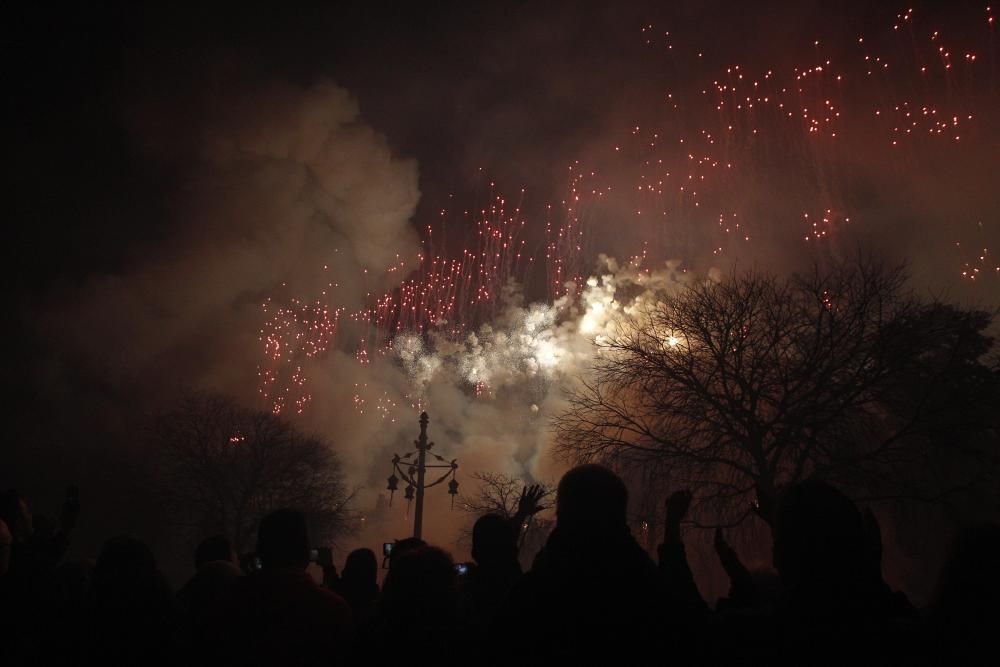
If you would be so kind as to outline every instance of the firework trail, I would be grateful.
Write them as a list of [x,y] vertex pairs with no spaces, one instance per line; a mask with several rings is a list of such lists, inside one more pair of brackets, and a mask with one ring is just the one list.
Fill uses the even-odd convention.
[[269,299],[263,306],[264,313],[269,316],[259,334],[264,348],[264,362],[258,367],[259,391],[268,408],[279,415],[291,406],[299,415],[311,398],[305,387],[306,381],[302,366],[308,359],[316,359],[326,352],[335,341],[340,313],[339,309],[332,310],[320,301],[305,304],[293,298],[289,306],[275,306]]
[[[394,420],[394,410],[427,403],[424,389],[442,375],[463,386],[471,398],[488,399],[517,384],[527,396],[543,395],[556,375],[577,373],[591,352],[590,343],[620,313],[689,279],[733,258],[774,247],[783,253],[837,253],[835,241],[843,232],[879,223],[857,185],[858,174],[872,171],[903,182],[915,172],[939,179],[941,191],[974,188],[949,176],[950,169],[995,135],[991,114],[996,108],[994,19],[988,7],[959,38],[923,22],[911,8],[898,14],[877,34],[856,36],[849,44],[806,38],[788,47],[796,56],[773,64],[740,57],[703,79],[689,74],[706,71],[707,47],[682,46],[677,35],[648,24],[637,31],[652,59],[660,59],[677,81],[657,95],[661,106],[645,114],[650,121],[629,126],[602,151],[568,164],[565,196],[545,209],[537,252],[525,240],[536,235],[519,202],[513,206],[491,186],[488,204],[471,213],[446,210],[421,229],[421,253],[378,270],[380,285],[389,277],[397,287],[368,293],[364,307],[349,309],[335,302],[335,289],[321,299],[266,304],[268,319],[260,334],[265,360],[260,367],[260,393],[272,410],[301,412],[309,402],[308,371],[333,346],[352,351],[359,365],[389,362],[405,368],[413,393],[391,397],[383,388],[356,387],[355,411]],[[956,276],[976,282],[1000,277],[1000,266],[990,249],[991,220],[955,219],[948,226]],[[546,303],[524,307],[519,289],[536,263],[544,268]],[[335,341],[345,320],[353,325],[350,340]],[[622,263],[598,255],[613,246]],[[641,238],[630,247],[622,238]]]

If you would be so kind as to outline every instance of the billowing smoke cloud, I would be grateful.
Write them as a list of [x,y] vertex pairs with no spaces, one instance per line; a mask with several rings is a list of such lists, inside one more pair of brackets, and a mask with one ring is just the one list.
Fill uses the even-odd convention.
[[[360,506],[371,507],[374,495],[384,486],[392,453],[408,451],[417,432],[417,413],[426,409],[432,417],[429,432],[437,453],[447,460],[458,458],[461,473],[493,472],[536,481],[556,482],[567,464],[552,452],[549,419],[564,408],[565,390],[586,375],[593,359],[595,339],[613,334],[626,318],[640,315],[646,306],[668,297],[695,278],[675,261],[653,270],[621,265],[602,255],[596,275],[552,304],[525,304],[518,286],[509,285],[499,315],[457,341],[431,331],[430,335],[401,334],[395,338],[393,349],[365,364],[341,351],[309,364],[314,397],[323,397],[321,404],[309,406],[301,420],[320,432],[337,434],[338,447],[361,486]],[[448,496],[440,489],[428,495],[427,509],[435,518],[425,523],[426,537],[443,544],[452,544],[465,517],[457,512],[448,512]],[[409,516],[403,503],[372,528],[384,537],[407,535]],[[469,480],[463,491],[475,493]]]
[[[418,244],[410,220],[419,198],[416,162],[395,156],[385,138],[361,121],[357,104],[347,92],[329,81],[306,88],[285,85],[257,86],[207,98],[205,120],[187,131],[198,138],[192,146],[163,146],[186,173],[176,208],[176,232],[167,240],[135,254],[134,263],[119,274],[96,277],[65,296],[64,303],[48,321],[55,335],[64,337],[91,369],[119,387],[187,386],[235,394],[246,402],[254,399],[262,303],[283,285],[290,293],[320,295],[332,290],[346,307],[359,305],[367,289],[382,289],[383,269],[399,257],[414,258]],[[358,280],[368,268],[376,268],[368,286]]]
[[[99,276],[66,293],[44,323],[71,353],[67,356],[111,387],[111,394],[130,397],[145,410],[157,411],[189,388],[220,392],[265,410],[273,406],[259,395],[258,367],[265,353],[259,332],[268,316],[264,306],[279,307],[290,294],[337,305],[349,314],[401,279],[420,250],[411,217],[419,199],[416,162],[395,155],[385,139],[361,120],[356,102],[345,90],[327,81],[308,88],[279,85],[245,87],[206,97],[204,118],[190,134],[198,139],[171,145],[169,132],[148,142],[154,150],[181,165],[187,174],[177,201],[173,233],[119,273]],[[363,512],[374,505],[393,453],[408,450],[417,432],[417,414],[426,408],[431,414],[431,436],[440,455],[459,459],[462,473],[488,471],[553,482],[561,470],[549,451],[547,419],[562,408],[562,387],[587,366],[593,339],[622,311],[615,289],[628,284],[633,302],[655,284],[677,283],[682,275],[671,266],[664,275],[624,270],[603,258],[604,274],[555,303],[526,305],[518,285],[507,286],[498,317],[458,341],[437,334],[397,336],[391,349],[360,364],[354,349],[360,326],[344,318],[340,328],[348,330],[319,353],[299,358],[313,400],[301,414],[285,411],[301,428],[329,439],[344,462],[349,484],[358,488],[357,505]],[[451,545],[464,516],[444,511],[448,496],[441,491],[428,496],[428,510],[440,518],[428,523],[430,539]],[[362,539],[373,540],[407,534],[410,518],[399,504]]]
[[[568,177],[582,198],[567,215],[586,226],[578,258],[586,275],[597,252],[683,258],[684,264],[660,265],[647,273],[603,259],[595,277],[555,303],[527,304],[518,286],[510,286],[497,317],[457,340],[431,333],[398,335],[386,351],[367,346],[368,364],[355,357],[364,327],[346,317],[401,280],[420,251],[413,218],[419,199],[416,162],[394,154],[387,140],[365,123],[352,96],[334,83],[203,86],[187,113],[141,107],[137,123],[144,146],[182,173],[168,238],[133,256],[132,264],[69,291],[47,319],[48,328],[69,346],[69,357],[120,395],[134,393],[153,409],[186,387],[232,393],[246,403],[269,408],[257,392],[264,304],[288,305],[290,295],[344,309],[329,348],[297,357],[312,400],[300,416],[287,409],[300,426],[332,440],[360,492],[359,508],[370,507],[389,470],[390,455],[410,448],[421,409],[429,410],[436,451],[460,461],[462,473],[485,470],[554,481],[561,465],[551,457],[547,419],[561,408],[562,387],[582,372],[593,353],[592,342],[622,313],[691,279],[680,267],[764,267],[777,271],[863,246],[893,257],[910,257],[921,289],[973,288],[959,276],[963,261],[988,265],[997,232],[982,213],[996,207],[990,180],[997,130],[978,121],[961,143],[919,143],[891,153],[883,129],[868,118],[868,102],[885,92],[882,83],[831,99],[813,90],[810,101],[846,110],[823,140],[779,115],[762,115],[730,137],[730,122],[701,91],[728,67],[727,38],[705,64],[679,75],[637,43],[608,63],[593,43],[603,43],[609,25],[578,14],[566,25],[542,15],[510,33],[487,34],[483,69],[417,77],[404,68],[372,67],[365,79],[370,109],[431,163],[456,162],[462,172],[497,171],[504,186],[532,185],[535,208],[556,200]],[[789,79],[795,54],[765,50],[743,71],[777,71]],[[619,46],[644,22],[618,19],[611,33]],[[674,57],[701,58],[702,41],[677,45]],[[430,537],[446,544],[454,538],[454,523],[439,522]],[[961,297],[994,301],[999,288],[995,282]],[[581,180],[564,170],[571,162],[598,174]],[[844,58],[848,82],[860,79],[857,61]],[[396,536],[405,534],[404,509],[394,511]],[[557,55],[546,65],[534,56],[543,45]],[[432,188],[450,188],[454,176],[430,179]],[[447,495],[435,492],[428,511],[441,510]],[[978,94],[966,93],[967,107],[982,106]],[[406,114],[387,89],[410,101]],[[462,101],[452,109],[436,100],[452,97]],[[414,98],[432,106],[420,118]],[[441,126],[448,126],[443,148],[436,150]],[[666,91],[681,107],[662,106]],[[511,88],[526,95],[484,94]],[[807,244],[816,219],[825,221]],[[667,28],[685,17],[664,17]]]

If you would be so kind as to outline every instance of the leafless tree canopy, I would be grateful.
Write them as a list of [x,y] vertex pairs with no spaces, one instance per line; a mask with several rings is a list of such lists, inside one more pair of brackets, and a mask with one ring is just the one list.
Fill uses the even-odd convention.
[[[908,494],[930,497],[972,481],[956,474],[934,479],[937,460],[967,454],[995,459],[995,448],[982,444],[995,427],[996,371],[981,361],[993,343],[983,333],[993,319],[988,314],[918,301],[907,291],[904,270],[862,260],[787,280],[758,273],[735,274],[718,283],[699,283],[634,315],[609,339],[599,341],[594,373],[571,395],[569,408],[553,422],[560,452],[575,460],[603,460],[621,467],[652,466],[697,491],[702,505],[718,524],[739,522],[755,503],[766,521],[775,498],[784,486],[812,475],[835,479],[857,495]],[[981,467],[957,466],[967,473]]]
[[195,395],[188,397],[174,410],[159,417],[155,422],[152,437],[164,487],[179,525],[188,529],[192,537],[220,533],[228,535],[240,551],[252,549],[257,524],[262,516],[279,507],[293,507],[304,511],[309,519],[314,541],[319,544],[330,544],[350,526],[348,505],[351,495],[346,488],[340,463],[330,446],[318,439],[300,434],[287,422],[270,413],[246,409],[223,397]]

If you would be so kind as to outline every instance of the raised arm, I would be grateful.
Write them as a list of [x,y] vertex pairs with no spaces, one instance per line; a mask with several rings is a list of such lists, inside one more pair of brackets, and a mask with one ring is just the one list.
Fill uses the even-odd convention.
[[543,486],[535,484],[527,486],[523,488],[518,504],[518,508],[515,514],[510,520],[517,536],[520,536],[524,523],[531,517],[545,509],[545,506],[541,505],[541,499],[547,494]]
[[687,490],[680,490],[673,493],[666,501],[664,542],[659,546],[659,569],[668,594],[675,605],[686,611],[705,612],[708,608],[698,590],[688,563],[684,546],[681,536],[680,525],[687,514],[692,501],[692,493]]
[[737,606],[752,606],[756,597],[756,590],[750,573],[740,560],[738,555],[724,538],[721,528],[716,528],[713,545],[717,555],[730,581],[729,599]]

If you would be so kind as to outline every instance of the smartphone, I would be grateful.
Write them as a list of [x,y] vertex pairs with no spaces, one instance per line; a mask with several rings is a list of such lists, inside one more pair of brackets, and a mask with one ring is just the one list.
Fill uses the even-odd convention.
[[390,557],[394,546],[394,542],[387,542],[383,544],[383,553],[385,557]]
[[261,569],[260,559],[253,552],[239,555],[239,563],[242,570],[247,574],[253,573],[257,570]]
[[310,552],[310,562],[314,563],[318,561],[318,549],[311,549]]
[[468,570],[468,565],[465,563],[459,563],[455,565],[455,569],[458,575],[463,576],[467,574]]

